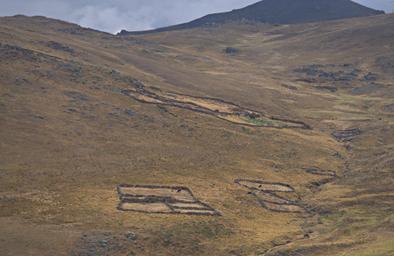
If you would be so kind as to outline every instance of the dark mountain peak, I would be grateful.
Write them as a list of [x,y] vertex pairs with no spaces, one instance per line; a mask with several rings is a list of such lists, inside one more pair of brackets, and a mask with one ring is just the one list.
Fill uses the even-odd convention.
[[383,14],[385,12],[375,10],[361,5],[349,0],[264,0],[240,9],[233,10],[229,12],[211,14],[187,23],[147,31],[131,32],[123,30],[118,35],[140,34],[156,32],[160,32],[216,25],[231,22],[247,21],[268,23],[273,24],[290,24],[316,22],[357,17],[369,16]]

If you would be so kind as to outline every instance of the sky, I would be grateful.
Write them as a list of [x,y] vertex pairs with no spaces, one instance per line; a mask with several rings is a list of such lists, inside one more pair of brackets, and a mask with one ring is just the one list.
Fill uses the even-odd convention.
[[[123,29],[131,31],[144,30],[167,26],[185,22],[198,18],[210,13],[229,11],[233,9],[241,8],[247,5],[257,2],[259,0],[0,0],[0,16],[10,16],[18,14],[22,14],[31,16],[38,15],[59,19],[78,24],[82,26],[112,33],[116,33]],[[370,7],[388,12],[394,12],[394,0],[353,0]]]

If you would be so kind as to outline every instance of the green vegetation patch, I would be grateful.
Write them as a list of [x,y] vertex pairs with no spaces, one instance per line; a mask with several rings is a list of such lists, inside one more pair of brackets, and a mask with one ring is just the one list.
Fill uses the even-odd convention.
[[292,126],[286,122],[278,120],[271,119],[266,117],[258,117],[244,116],[243,118],[249,123],[253,125],[267,127],[287,127]]

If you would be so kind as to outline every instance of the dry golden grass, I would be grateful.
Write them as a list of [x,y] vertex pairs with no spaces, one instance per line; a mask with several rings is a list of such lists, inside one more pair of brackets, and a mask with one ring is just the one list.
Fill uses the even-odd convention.
[[[37,17],[19,17],[0,18],[0,246],[3,255],[86,255],[89,251],[99,255],[178,255],[359,255],[388,256],[393,254],[393,160],[394,138],[393,134],[394,116],[387,106],[393,103],[393,15],[381,16],[323,23],[288,26],[273,26],[254,24],[229,24],[222,27],[180,31],[123,38],[80,28],[68,23]],[[119,202],[116,187],[120,184],[182,185],[191,189],[195,197],[221,212],[223,216],[200,216],[153,214],[120,211],[116,209]],[[134,79],[140,80],[151,89],[155,87],[181,101],[190,102],[206,108],[228,111],[230,107],[207,100],[195,100],[201,97],[220,99],[266,115],[304,122],[314,130],[264,128],[232,123],[213,116],[177,107],[163,105],[149,97],[138,99],[125,95],[122,90],[136,91]],[[289,184],[295,189],[302,203],[308,206],[310,213],[279,213],[264,208],[240,186],[232,182],[239,178]],[[336,81],[308,83],[294,69],[314,64],[342,64],[350,63],[359,70],[358,77],[348,82]],[[332,131],[358,127],[363,131],[346,146],[331,137]],[[324,177],[306,172],[307,167],[335,171],[338,176],[332,183],[319,184]],[[240,54],[229,56],[222,52],[228,46],[239,48]],[[373,82],[362,80],[370,71],[379,77]],[[130,242],[125,237],[128,231],[136,232],[137,239]],[[316,86],[334,86],[339,90],[331,92]],[[57,42],[66,47],[56,48],[51,42]]]

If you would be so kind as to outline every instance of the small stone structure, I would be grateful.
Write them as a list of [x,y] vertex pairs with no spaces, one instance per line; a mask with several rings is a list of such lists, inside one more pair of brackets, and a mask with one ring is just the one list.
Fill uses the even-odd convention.
[[208,205],[196,199],[192,193],[191,190],[186,187],[174,186],[153,186],[131,185],[127,185],[123,184],[118,186],[117,189],[120,200],[118,207],[119,210],[124,211],[131,211],[148,213],[167,214],[178,214],[201,215],[221,215],[220,213]]
[[261,206],[269,210],[279,212],[303,213],[306,210],[296,202],[278,195],[275,193],[295,193],[294,188],[287,184],[281,183],[275,183],[262,181],[258,180],[240,179],[236,179],[235,183],[241,186],[248,188],[251,192],[257,199]]

